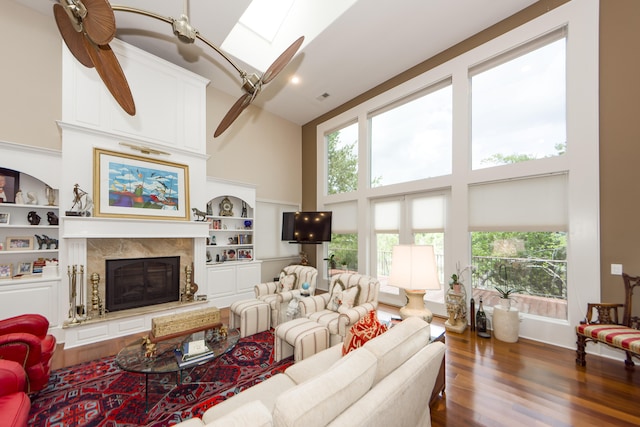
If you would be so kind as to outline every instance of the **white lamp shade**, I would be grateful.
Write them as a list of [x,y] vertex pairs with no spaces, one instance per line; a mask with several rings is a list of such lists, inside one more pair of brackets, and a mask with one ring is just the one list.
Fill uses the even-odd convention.
[[427,245],[397,245],[393,247],[391,269],[389,284],[393,286],[409,290],[435,290],[440,289],[440,285],[433,246]]

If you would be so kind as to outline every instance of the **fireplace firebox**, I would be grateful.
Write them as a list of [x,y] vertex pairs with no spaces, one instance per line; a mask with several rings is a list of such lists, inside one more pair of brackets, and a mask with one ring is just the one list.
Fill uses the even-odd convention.
[[169,256],[167,257],[153,257],[106,260],[106,284],[105,295],[107,312],[111,312],[142,307],[170,302],[179,301],[180,297],[180,280],[179,276],[180,256]]

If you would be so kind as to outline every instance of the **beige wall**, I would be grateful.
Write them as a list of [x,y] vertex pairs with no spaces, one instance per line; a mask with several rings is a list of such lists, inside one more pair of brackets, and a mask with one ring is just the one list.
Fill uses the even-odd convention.
[[0,33],[2,60],[0,68],[0,140],[47,148],[61,149],[60,133],[55,121],[61,118],[61,41],[54,21],[43,15],[12,1],[0,0],[2,11],[0,15]]
[[[640,49],[640,0],[600,0],[600,193],[601,277],[592,278],[600,281],[602,300],[606,302],[623,302],[622,278],[610,275],[610,263],[623,263],[625,273],[640,275],[640,178],[637,173],[640,156],[640,128],[637,124],[640,116],[640,86],[638,74],[640,59],[637,53]],[[316,208],[316,125],[432,68],[560,5],[569,0],[541,0],[534,5],[424,62],[362,95],[337,109],[304,125],[302,129],[303,141],[303,209]],[[640,309],[640,295],[636,295],[634,313]]]
[[[219,137],[213,139],[213,134],[219,123],[237,99],[215,89],[209,85],[207,92],[207,152],[210,156],[207,165],[208,175],[257,185],[256,194],[258,199],[288,202],[299,204],[302,191],[301,168],[301,127],[257,107],[250,105],[233,124]],[[242,93],[238,89],[238,97]]]
[[[61,140],[56,121],[61,119],[62,112],[61,81],[61,58],[62,40],[53,19],[9,0],[0,0],[0,38],[2,45],[3,60],[0,69],[0,140],[46,148],[61,149]],[[257,198],[296,203],[301,203],[301,167],[300,126],[299,126],[251,105],[221,137],[214,139],[213,134],[219,122],[236,99],[209,86],[207,92],[207,150],[210,158],[207,164],[207,175],[257,185]]]
[[[620,276],[610,275],[610,264],[615,263],[623,264],[624,271],[633,275],[640,275],[640,180],[638,162],[640,158],[640,85],[639,81],[640,57],[640,2],[636,0],[600,0],[600,189],[601,216],[600,225],[601,247],[601,282],[602,300],[606,302],[624,302]],[[634,304],[636,315],[640,309],[640,292],[636,292]]]

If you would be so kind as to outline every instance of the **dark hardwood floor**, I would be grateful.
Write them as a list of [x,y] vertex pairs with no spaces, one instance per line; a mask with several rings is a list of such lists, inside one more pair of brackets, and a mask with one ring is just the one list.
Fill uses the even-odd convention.
[[[446,392],[432,405],[431,414],[433,426],[624,426],[640,426],[640,366],[633,372],[625,371],[623,362],[587,355],[586,369],[575,366],[575,351],[524,339],[516,343],[506,343],[493,339],[479,338],[468,330],[461,334],[446,333]],[[126,344],[140,337],[132,336],[70,350],[59,348],[54,357],[54,369],[115,354]],[[228,310],[222,309],[222,320],[226,323],[228,319]],[[393,307],[381,306],[382,311],[396,313]],[[444,319],[435,318],[433,323],[443,325]]]

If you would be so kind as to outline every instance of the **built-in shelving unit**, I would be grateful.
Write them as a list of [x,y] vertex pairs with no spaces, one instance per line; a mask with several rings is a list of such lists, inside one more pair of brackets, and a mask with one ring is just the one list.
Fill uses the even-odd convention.
[[[58,217],[58,206],[1,203],[0,208],[0,259],[0,285],[6,285],[15,281],[22,283],[29,281],[42,279],[41,266],[37,265],[37,261],[58,260],[59,242],[58,224],[49,224],[48,217],[49,213]],[[29,216],[33,218],[40,217],[39,224],[30,225]],[[34,261],[36,272],[34,272]]]
[[[207,264],[214,264],[224,262],[245,262],[254,260],[253,208],[241,199],[231,196],[220,196],[210,201],[207,206],[207,211],[211,213],[207,215],[206,219],[209,224],[209,236],[207,244]],[[228,216],[220,215],[222,209],[219,207],[223,200],[231,205],[234,215],[241,209],[240,216]]]
[[206,204],[207,214],[205,219],[209,224],[209,234],[206,247],[207,257],[207,281],[209,297],[218,306],[229,306],[232,302],[254,295],[254,286],[261,281],[261,264],[255,251],[255,187],[208,178],[209,194],[214,195]]

